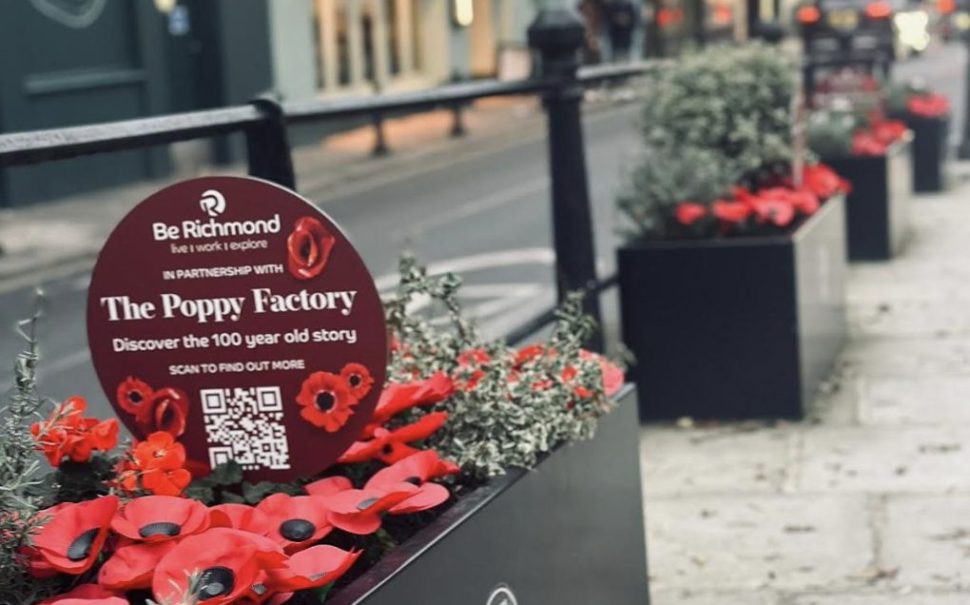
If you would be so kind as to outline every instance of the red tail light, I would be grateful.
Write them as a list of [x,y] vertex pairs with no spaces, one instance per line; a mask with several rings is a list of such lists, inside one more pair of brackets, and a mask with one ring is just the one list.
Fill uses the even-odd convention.
[[888,2],[880,1],[870,2],[865,9],[865,13],[869,18],[876,19],[885,19],[891,17],[892,13],[892,7]]
[[807,5],[799,8],[797,12],[797,20],[803,24],[813,24],[817,22],[821,19],[821,12],[815,5]]

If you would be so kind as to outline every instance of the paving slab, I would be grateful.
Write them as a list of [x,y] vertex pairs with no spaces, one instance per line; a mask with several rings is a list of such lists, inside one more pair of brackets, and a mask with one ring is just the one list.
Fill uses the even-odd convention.
[[651,605],[781,605],[778,594],[770,591],[753,591],[731,592],[703,593],[694,592],[690,590],[678,589],[679,590],[653,591],[651,595]]
[[859,403],[860,423],[867,425],[911,426],[945,424],[970,425],[970,376],[952,376],[894,377],[889,376],[871,377],[858,377],[853,380]]
[[[970,496],[937,495],[933,496],[901,496],[889,497],[885,505],[885,523],[882,533],[882,559],[885,566],[899,569],[894,582],[903,586],[970,590]],[[966,594],[962,603],[970,603],[970,594]]]
[[715,492],[742,490],[756,492],[777,492],[785,481],[792,443],[791,433],[783,429],[770,429],[762,424],[700,429],[643,429],[641,441],[641,470],[643,482],[652,497],[682,493]]
[[970,601],[970,593],[961,592],[931,593],[920,593],[905,589],[893,592],[884,592],[864,595],[850,594],[804,595],[798,596],[791,600],[784,601],[784,605],[967,605]]
[[919,428],[873,427],[817,427],[806,428],[798,463],[800,468],[797,488],[807,492],[927,492],[970,491],[970,473],[960,470],[970,468],[970,427],[951,427],[943,426]]
[[812,498],[741,493],[727,496],[684,496],[673,498],[651,498],[646,505],[651,581],[656,590],[715,588],[720,591],[750,591],[787,588],[850,587],[860,584],[859,575],[873,562],[874,542],[865,496],[821,495]]
[[869,376],[913,376],[966,375],[970,366],[970,337],[905,337],[869,336],[855,338],[846,345],[841,357],[840,366],[850,374],[863,374]]

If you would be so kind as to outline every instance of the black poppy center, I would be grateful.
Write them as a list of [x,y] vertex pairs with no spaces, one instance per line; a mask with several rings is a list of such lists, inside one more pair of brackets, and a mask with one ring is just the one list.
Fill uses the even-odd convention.
[[90,555],[95,540],[99,532],[99,528],[93,528],[79,534],[77,538],[69,545],[66,555],[70,561],[81,561],[86,559]]
[[366,510],[375,504],[380,498],[375,497],[371,497],[360,502],[357,506],[358,510],[362,511]]
[[233,571],[225,567],[218,566],[209,568],[202,572],[199,581],[200,587],[198,593],[200,600],[206,600],[230,594],[234,588],[234,583],[235,579]]
[[392,445],[389,443],[383,446],[382,451],[383,455],[389,455],[393,453],[393,449]]
[[301,258],[305,260],[309,260],[312,250],[312,239],[308,236],[303,238],[300,249],[300,254]]
[[129,401],[134,404],[140,404],[143,400],[142,393],[136,390],[129,391],[128,397]]
[[315,531],[315,527],[310,521],[303,519],[291,519],[282,523],[279,528],[279,533],[286,539],[295,542],[299,542],[304,541],[312,537]]
[[323,391],[318,393],[315,399],[315,405],[321,412],[326,412],[333,408],[335,402],[335,398],[332,392],[328,391]]
[[171,522],[154,522],[142,526],[139,530],[139,535],[144,538],[161,535],[163,536],[174,537],[179,535],[181,530],[181,525]]
[[359,374],[353,373],[355,374],[351,374],[348,381],[351,387],[359,387],[362,382],[362,378]]
[[404,482],[412,484],[412,485],[420,487],[422,484],[422,480],[417,476],[411,476],[405,479],[404,478]]

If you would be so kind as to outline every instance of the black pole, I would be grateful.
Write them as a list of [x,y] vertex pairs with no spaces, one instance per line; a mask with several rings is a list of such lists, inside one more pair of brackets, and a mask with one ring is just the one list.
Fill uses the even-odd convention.
[[371,152],[372,156],[377,157],[385,156],[389,154],[390,150],[386,140],[383,116],[379,113],[372,114],[372,124],[374,129],[375,137],[374,147]]
[[965,79],[964,118],[962,139],[958,149],[958,158],[962,160],[970,160],[970,29],[964,29],[963,36],[967,51]]
[[269,96],[264,96],[250,101],[265,118],[256,125],[246,129],[245,134],[248,162],[248,174],[252,176],[262,178],[295,190],[296,183],[291,154],[282,107],[277,100]]
[[[528,30],[529,43],[541,56],[540,74],[555,81],[543,97],[548,123],[548,141],[552,195],[553,236],[556,256],[556,278],[560,302],[570,291],[583,290],[589,293],[585,300],[585,309],[598,323],[601,319],[599,300],[596,294],[595,252],[581,116],[583,89],[577,78],[577,71],[580,65],[580,52],[584,44],[584,25],[580,17],[570,9],[542,9]],[[587,346],[598,351],[603,351],[602,333],[598,330]]]

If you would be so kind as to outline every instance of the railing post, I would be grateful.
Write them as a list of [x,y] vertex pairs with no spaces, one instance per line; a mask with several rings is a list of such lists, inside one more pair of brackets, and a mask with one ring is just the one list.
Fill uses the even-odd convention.
[[266,95],[250,101],[264,117],[257,125],[247,128],[245,132],[248,161],[248,173],[252,176],[265,179],[294,190],[296,186],[295,176],[282,107],[277,100]]
[[375,136],[374,145],[370,154],[374,157],[382,157],[390,154],[390,149],[387,143],[385,134],[383,117],[379,112],[375,112],[372,116],[372,124]]
[[[594,291],[596,283],[594,240],[581,116],[583,89],[577,77],[585,31],[581,18],[568,8],[542,9],[528,30],[529,45],[541,55],[541,75],[554,81],[543,97],[548,123],[548,141],[552,198],[553,237],[556,256],[556,278],[560,302],[569,291],[586,290],[585,310],[599,322],[601,317],[598,295]],[[588,346],[595,350],[602,350],[601,330]]]
[[450,137],[457,138],[464,136],[467,132],[464,124],[462,104],[457,102],[452,105],[452,128],[450,133]]

